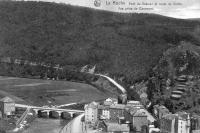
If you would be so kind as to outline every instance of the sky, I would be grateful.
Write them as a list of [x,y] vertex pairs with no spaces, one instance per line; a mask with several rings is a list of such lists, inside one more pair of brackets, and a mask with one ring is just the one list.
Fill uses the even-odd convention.
[[[103,10],[113,11],[114,12],[131,13],[135,12],[140,13],[154,13],[171,17],[178,18],[186,19],[191,18],[200,18],[200,0],[23,0],[26,1],[39,1],[52,2],[69,4],[93,8]],[[97,5],[96,7],[94,3],[96,1],[101,4]]]

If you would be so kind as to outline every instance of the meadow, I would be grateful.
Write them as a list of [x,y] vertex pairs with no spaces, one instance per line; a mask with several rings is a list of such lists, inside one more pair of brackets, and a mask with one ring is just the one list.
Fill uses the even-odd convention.
[[87,84],[74,82],[64,81],[54,81],[50,80],[32,79],[23,78],[5,77],[0,77],[0,97],[2,98],[6,96],[8,96],[12,98],[18,103],[28,104],[40,106],[49,105],[60,105],[64,104],[77,102],[78,103],[86,103],[95,100],[99,100],[104,99],[112,95],[107,92],[103,92],[92,86]]

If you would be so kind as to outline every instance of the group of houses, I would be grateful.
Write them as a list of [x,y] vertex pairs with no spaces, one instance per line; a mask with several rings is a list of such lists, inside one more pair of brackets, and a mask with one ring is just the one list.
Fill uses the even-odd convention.
[[200,116],[196,115],[196,114],[187,113],[182,111],[183,112],[178,112],[174,114],[171,113],[165,106],[161,105],[155,105],[153,111],[153,112],[155,116],[159,121],[160,127],[160,132],[163,133],[200,133]]
[[[93,126],[99,129],[100,127],[102,131],[110,133],[117,132],[130,133],[128,132],[135,131],[139,132],[143,131],[143,133],[148,132],[148,124],[150,123],[147,116],[147,112],[143,106],[139,101],[121,101],[117,99],[113,98],[109,98],[104,101],[105,102],[98,103],[100,102],[93,102],[86,105],[85,106],[85,123]],[[101,127],[96,126],[101,125]]]

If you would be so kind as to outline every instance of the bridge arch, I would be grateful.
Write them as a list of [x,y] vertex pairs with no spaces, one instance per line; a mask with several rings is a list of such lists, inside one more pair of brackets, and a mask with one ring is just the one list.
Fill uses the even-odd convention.
[[56,119],[60,118],[60,112],[54,111],[50,111],[49,114],[49,118],[53,118]]
[[48,118],[49,116],[49,112],[47,111],[42,110],[38,110],[38,117],[43,118]]
[[68,112],[62,112],[61,115],[62,120],[63,119],[67,119],[68,120],[72,119],[73,115]]

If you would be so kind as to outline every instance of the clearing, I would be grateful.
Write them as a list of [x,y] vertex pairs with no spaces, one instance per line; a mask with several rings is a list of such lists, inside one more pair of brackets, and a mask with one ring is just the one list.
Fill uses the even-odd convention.
[[113,95],[107,92],[102,92],[96,88],[92,86],[87,84],[74,82],[64,81],[56,81],[46,80],[36,79],[18,78],[4,77],[0,77],[0,98],[5,97],[3,96],[8,96],[14,99],[17,103],[28,104],[39,106],[48,105],[56,105],[72,103],[77,102],[77,103],[88,102],[95,100],[99,100],[104,99]]

